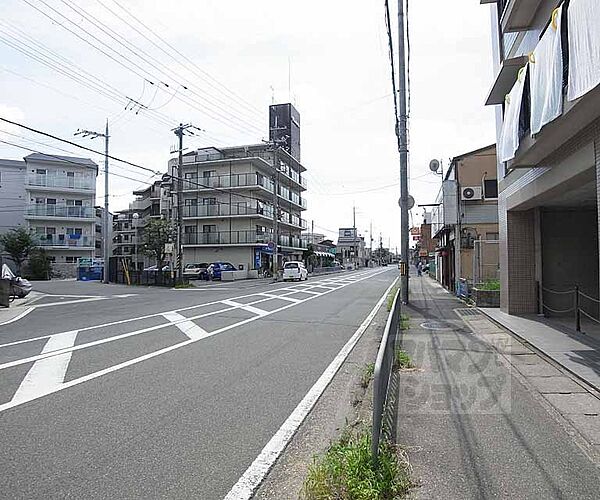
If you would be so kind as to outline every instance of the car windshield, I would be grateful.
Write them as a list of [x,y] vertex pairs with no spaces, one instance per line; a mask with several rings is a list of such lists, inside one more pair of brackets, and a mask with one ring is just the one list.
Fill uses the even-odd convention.
[[284,269],[297,269],[299,268],[299,264],[294,262],[292,263],[287,263],[284,265]]

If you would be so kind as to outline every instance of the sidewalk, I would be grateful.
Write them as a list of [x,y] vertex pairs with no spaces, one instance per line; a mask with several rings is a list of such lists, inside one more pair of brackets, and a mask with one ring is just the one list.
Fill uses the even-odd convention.
[[535,347],[595,388],[600,391],[600,341],[593,335],[585,335],[581,333],[571,332],[562,327],[562,331],[542,322],[537,316],[515,316],[505,313],[498,309],[491,309],[485,308],[480,310],[489,317]]
[[477,310],[469,308],[428,277],[412,277],[411,282],[411,304],[403,310],[410,318],[410,329],[403,334],[401,344],[417,366],[416,370],[400,372],[399,380],[396,435],[398,443],[406,449],[417,481],[422,485],[413,491],[413,498],[476,499],[501,498],[538,499],[554,498],[592,499],[598,496],[600,481],[597,465],[600,461],[600,400],[585,387],[534,352]]

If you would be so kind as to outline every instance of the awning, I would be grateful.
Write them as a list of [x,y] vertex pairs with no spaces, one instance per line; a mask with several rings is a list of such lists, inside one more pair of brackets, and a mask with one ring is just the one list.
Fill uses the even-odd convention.
[[315,251],[314,253],[316,256],[323,257],[328,257],[333,258],[336,256],[328,252],[319,251]]

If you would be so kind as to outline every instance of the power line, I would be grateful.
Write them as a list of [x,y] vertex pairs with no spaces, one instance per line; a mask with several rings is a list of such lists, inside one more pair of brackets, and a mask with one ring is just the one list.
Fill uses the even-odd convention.
[[[33,4],[28,0],[21,0],[65,30],[69,32],[85,43],[101,53],[127,70],[133,73],[139,77],[148,81],[153,85],[161,84],[169,87],[169,85],[147,71],[138,64],[118,51],[96,36],[88,31],[53,7],[43,0],[38,0],[49,9],[84,33],[115,54],[119,59],[116,58],[107,51],[91,42],[87,39],[61,22]],[[221,117],[227,119],[223,114],[193,105],[199,103],[190,98],[184,98],[179,96],[179,100],[191,107],[210,116],[215,120],[242,133],[250,131],[242,126],[221,119]]]
[[[61,0],[61,2],[78,14],[85,18],[89,22],[116,42],[151,67],[161,72],[165,75],[175,74],[181,78],[181,76],[148,53],[141,48],[136,46],[114,30],[82,8],[73,6],[72,3],[66,0]],[[224,109],[214,103],[211,98],[224,105],[229,104],[216,97],[202,91],[207,97],[195,91],[188,81],[188,85],[178,84],[183,88],[193,93],[205,101],[210,105],[220,110]],[[261,132],[261,129],[248,121],[240,115],[239,116],[233,112],[223,110],[233,118],[254,128]],[[172,98],[176,97],[178,89],[173,93]],[[149,62],[148,58],[155,63]],[[162,69],[157,68],[158,64]],[[144,58],[140,54],[145,56]],[[166,83],[160,82],[166,85]]]

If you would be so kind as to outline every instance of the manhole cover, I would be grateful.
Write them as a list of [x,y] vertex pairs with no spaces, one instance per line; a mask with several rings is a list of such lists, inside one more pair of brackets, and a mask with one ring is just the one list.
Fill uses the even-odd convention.
[[420,326],[425,329],[432,330],[453,330],[455,327],[451,323],[443,321],[429,321],[422,323]]

